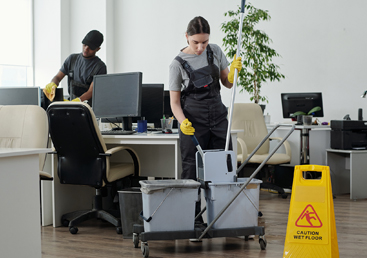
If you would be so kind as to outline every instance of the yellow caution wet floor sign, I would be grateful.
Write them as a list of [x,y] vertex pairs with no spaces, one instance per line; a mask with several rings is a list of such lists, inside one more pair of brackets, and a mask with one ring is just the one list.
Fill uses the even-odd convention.
[[[339,252],[337,240],[337,235],[335,223],[334,209],[331,185],[329,166],[305,165],[295,167],[288,221],[287,230],[284,249],[283,258],[318,258],[339,257]],[[307,171],[312,171],[321,172],[321,179],[304,179],[303,172]]]

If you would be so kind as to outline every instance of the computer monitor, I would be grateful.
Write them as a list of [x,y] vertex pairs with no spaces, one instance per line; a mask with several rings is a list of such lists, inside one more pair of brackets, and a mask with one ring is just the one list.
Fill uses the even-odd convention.
[[40,88],[38,87],[0,87],[0,105],[40,105]]
[[92,106],[95,116],[104,119],[101,121],[123,123],[123,131],[132,131],[132,118],[141,115],[142,78],[142,72],[131,72],[127,73],[107,74],[94,76],[93,85],[93,91]]
[[170,93],[167,89],[165,92],[164,90],[164,112],[163,110],[165,117],[169,117],[173,116],[173,113],[171,109],[170,102]]
[[324,117],[323,111],[322,92],[303,92],[301,93],[282,93],[281,96],[282,105],[283,113],[283,118],[291,118],[292,114],[298,111],[302,111],[307,114],[311,109],[317,106],[321,106],[321,110],[314,113],[313,116],[316,117]]
[[55,95],[55,96],[52,102],[46,97],[43,91],[43,89],[40,89],[40,97],[41,95],[40,103],[41,107],[45,110],[47,110],[48,106],[53,102],[58,101],[64,101],[63,90],[63,88],[59,87],[60,88],[56,88]]
[[164,88],[164,84],[142,84],[142,88],[141,111],[141,116],[133,119],[134,124],[140,119],[145,119],[149,123],[153,123],[155,128],[161,128],[161,120],[163,117],[163,105],[164,101],[163,98]]
[[[174,116],[172,110],[171,111],[170,100],[170,94],[169,90],[165,90],[167,91],[164,91],[164,109],[163,113],[166,118],[168,118]],[[174,120],[173,124],[173,128],[178,128],[178,124],[177,120]]]

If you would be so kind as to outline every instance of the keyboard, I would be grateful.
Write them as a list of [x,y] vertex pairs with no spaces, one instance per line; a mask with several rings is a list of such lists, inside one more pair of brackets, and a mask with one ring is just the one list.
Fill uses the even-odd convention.
[[147,131],[162,131],[162,128],[147,128]]
[[118,130],[109,130],[105,131],[101,131],[101,134],[104,135],[130,135],[136,133],[136,131],[119,130]]

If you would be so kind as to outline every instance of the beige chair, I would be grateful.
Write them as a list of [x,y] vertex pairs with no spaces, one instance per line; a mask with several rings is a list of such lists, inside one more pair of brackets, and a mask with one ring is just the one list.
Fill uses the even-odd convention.
[[[238,144],[237,161],[241,163],[245,161],[249,155],[266,136],[268,132],[263,116],[261,108],[258,104],[252,103],[235,103],[234,106],[232,124],[232,130],[237,129],[241,129],[245,131],[238,133]],[[286,153],[275,153],[265,164],[274,165],[289,163],[291,159],[291,149],[289,143],[285,140],[284,145]],[[261,163],[268,156],[270,145],[269,140],[266,141],[249,161],[249,163]],[[270,137],[269,139],[281,141],[283,138],[275,137]]]
[[[96,189],[93,208],[89,210],[71,212],[63,215],[61,219],[62,224],[69,227],[69,232],[75,235],[78,231],[77,225],[82,222],[94,218],[99,218],[108,221],[116,227],[117,233],[122,233],[119,211],[115,210],[102,210],[102,189],[107,185],[126,177],[140,176],[140,165],[138,156],[132,148],[120,146],[109,149],[107,148],[100,131],[94,114],[89,105],[79,102],[55,102],[48,107],[47,111],[49,119],[50,134],[57,156],[58,163],[57,168],[57,173],[61,184],[85,185],[93,187]],[[114,163],[110,161],[110,156],[119,153],[123,156],[124,160],[119,160]]]
[[[46,148],[48,139],[48,125],[47,114],[41,107],[33,105],[9,105],[5,106],[0,106],[0,119],[1,123],[0,130],[0,148]],[[52,176],[43,170],[46,154],[40,154],[39,157],[40,179],[52,180]]]
[[[233,109],[232,130],[237,129],[241,129],[245,131],[239,132],[237,136],[237,141],[238,145],[237,150],[237,163],[243,163],[256,148],[261,141],[267,136],[268,132],[264,119],[262,109],[258,104],[252,103],[235,103]],[[281,141],[283,138],[271,137],[264,142],[264,143],[250,159],[247,163],[260,164],[269,156],[270,146],[269,139]],[[271,157],[265,164],[270,165],[276,165],[290,163],[291,159],[291,149],[289,144],[286,140],[283,144],[285,148],[285,153],[274,153]],[[282,194],[284,194],[284,190],[277,187],[275,188]],[[270,185],[266,185],[261,185],[265,188],[269,187],[275,189]]]

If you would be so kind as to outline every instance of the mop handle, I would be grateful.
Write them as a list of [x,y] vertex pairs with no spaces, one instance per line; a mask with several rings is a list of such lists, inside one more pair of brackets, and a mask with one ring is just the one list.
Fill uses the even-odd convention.
[[[232,197],[232,198],[227,204],[216,216],[202,233],[198,240],[201,240],[214,224],[221,216],[234,201],[239,195],[247,186],[265,164],[273,155],[284,142],[290,135],[295,129],[295,125],[284,125],[287,126],[292,126],[291,130],[288,133],[282,140],[271,152],[267,157],[260,165],[252,174],[248,179],[247,177],[247,182],[242,185],[242,186],[236,195]],[[240,170],[237,170],[237,174],[238,172]],[[241,167],[242,169],[242,164]]]
[[204,159],[203,155],[204,155],[203,151],[196,137],[194,136],[196,135],[191,135],[191,138],[193,142],[200,154],[202,158],[203,161]]
[[245,9],[245,0],[242,0],[241,3],[241,13],[244,13]]
[[[229,146],[230,136],[232,121],[233,113],[233,109],[237,84],[238,71],[236,68],[234,74],[234,79],[232,89],[232,94],[230,106],[230,110],[228,118],[228,124],[226,142],[225,147],[225,151],[228,151]],[[241,0],[241,6],[240,25],[238,34],[238,38],[237,51],[236,56],[238,57],[240,56],[242,37],[242,31],[244,15],[245,4],[245,0]]]

